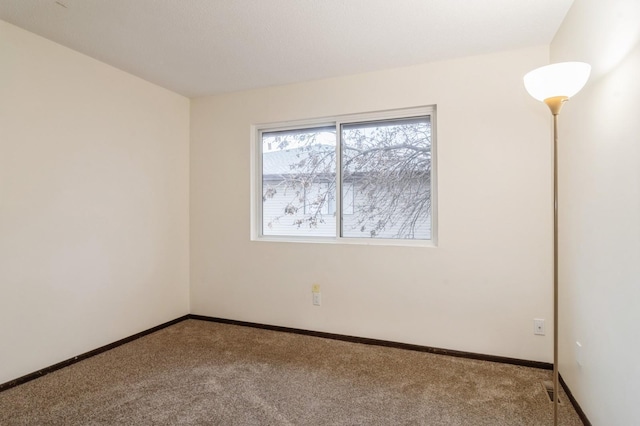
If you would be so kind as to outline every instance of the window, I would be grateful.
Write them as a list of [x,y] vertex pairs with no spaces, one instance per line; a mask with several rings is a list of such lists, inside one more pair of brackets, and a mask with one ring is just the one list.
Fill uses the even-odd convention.
[[253,235],[259,239],[364,241],[434,241],[434,132],[435,110],[432,106],[408,110],[338,117],[324,122],[292,123],[255,126],[256,141],[254,146],[256,169]]

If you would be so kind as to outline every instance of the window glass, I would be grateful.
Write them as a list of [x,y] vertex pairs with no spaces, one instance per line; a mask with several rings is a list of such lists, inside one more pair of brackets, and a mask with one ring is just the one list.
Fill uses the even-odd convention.
[[335,199],[336,187],[336,138],[335,127],[319,127],[303,129],[269,132],[262,132],[262,234],[269,236],[335,236],[336,225],[334,213],[336,209],[330,210],[330,200]]
[[342,182],[353,187],[351,195],[348,191],[343,191],[343,205],[353,204],[353,216],[342,220],[342,237],[355,237],[417,239],[430,239],[431,177],[431,135],[430,116],[411,119],[342,124],[341,128],[342,136]]

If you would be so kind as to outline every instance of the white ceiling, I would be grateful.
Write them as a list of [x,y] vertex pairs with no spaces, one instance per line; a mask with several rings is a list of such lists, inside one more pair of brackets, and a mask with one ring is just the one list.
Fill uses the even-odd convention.
[[357,73],[550,43],[573,0],[57,0],[0,0],[0,18],[92,57],[186,96],[193,97]]

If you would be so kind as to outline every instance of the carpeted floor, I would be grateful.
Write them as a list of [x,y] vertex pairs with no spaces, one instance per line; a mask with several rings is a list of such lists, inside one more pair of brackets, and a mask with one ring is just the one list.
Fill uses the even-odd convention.
[[[186,320],[170,327],[4,392],[0,393],[0,425],[351,425],[552,425],[552,408],[541,382],[551,378],[550,371],[319,338],[195,320]],[[566,397],[561,393],[560,424],[565,426],[582,424]]]

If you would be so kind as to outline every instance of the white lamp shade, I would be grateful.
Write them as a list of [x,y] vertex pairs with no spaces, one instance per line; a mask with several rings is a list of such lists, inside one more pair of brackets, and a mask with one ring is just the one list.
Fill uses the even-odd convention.
[[524,85],[529,94],[534,98],[540,101],[553,97],[564,96],[570,98],[579,92],[585,85],[590,75],[591,67],[589,64],[581,62],[563,62],[544,66],[531,71],[524,76]]

